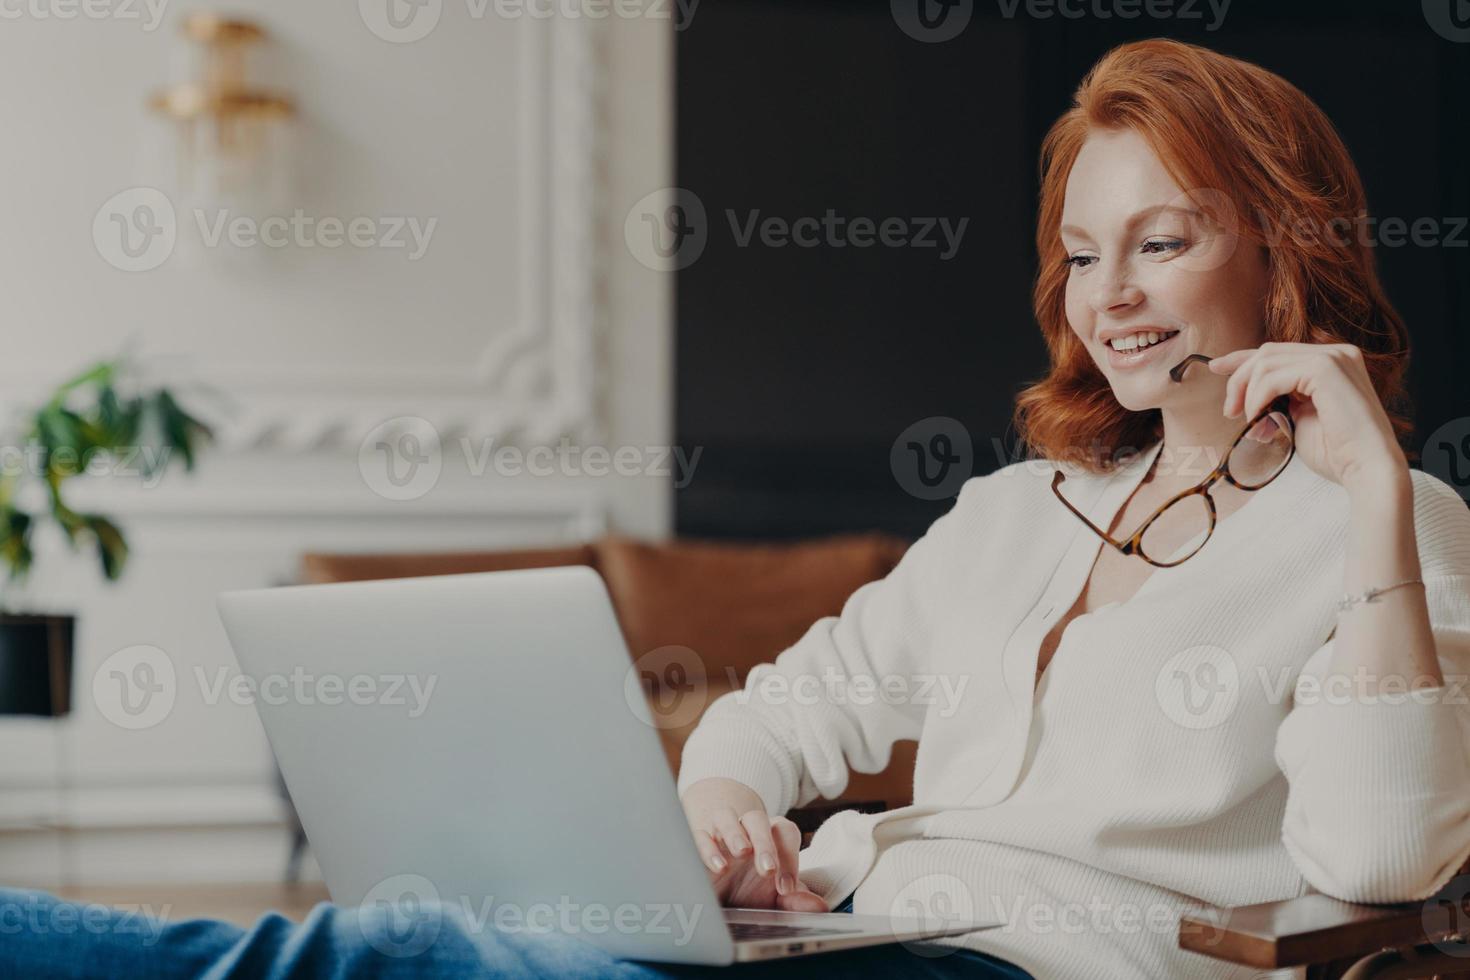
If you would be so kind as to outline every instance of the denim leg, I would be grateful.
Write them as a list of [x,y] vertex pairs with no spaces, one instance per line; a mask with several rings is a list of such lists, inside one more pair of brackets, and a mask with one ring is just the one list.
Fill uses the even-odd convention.
[[112,980],[217,980],[244,978],[258,980],[342,980],[360,978],[436,980],[455,978],[609,977],[618,980],[655,980],[659,974],[640,964],[618,961],[583,943],[550,934],[509,934],[472,928],[457,905],[424,905],[407,914],[393,908],[340,908],[323,902],[300,925],[272,912],[247,929],[219,921],[195,920],[170,923],[102,906],[73,904],[39,892],[0,888],[0,980],[78,980],[97,977]]
[[981,954],[960,950],[927,957],[893,945],[727,968],[692,967],[619,961],[575,939],[541,933],[501,933],[471,925],[457,905],[426,905],[413,909],[316,907],[300,926],[277,914],[268,914],[248,930],[223,922],[198,920],[170,923],[100,906],[70,904],[43,893],[0,888],[0,980],[79,980],[84,977],[117,980],[223,980],[227,978],[297,980],[497,978],[607,977],[616,980],[669,980],[718,977],[835,978],[892,974],[922,980],[1032,980],[1023,970]]

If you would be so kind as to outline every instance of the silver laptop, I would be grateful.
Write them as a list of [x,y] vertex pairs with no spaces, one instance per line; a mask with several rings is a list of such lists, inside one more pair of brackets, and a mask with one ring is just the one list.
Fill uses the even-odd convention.
[[367,937],[396,955],[409,955],[452,915],[467,929],[560,933],[591,943],[618,958],[710,964],[800,955],[894,942],[922,942],[1000,923],[722,909],[694,844],[671,776],[602,580],[590,568],[573,567],[235,592],[220,595],[218,608],[242,670],[255,687],[258,712],[334,902],[350,907],[386,907],[388,927]]

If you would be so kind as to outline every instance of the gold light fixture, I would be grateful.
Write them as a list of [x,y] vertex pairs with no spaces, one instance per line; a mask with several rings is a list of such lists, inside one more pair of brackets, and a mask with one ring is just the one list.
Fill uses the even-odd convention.
[[194,13],[183,19],[182,36],[199,46],[198,77],[168,87],[152,96],[149,107],[176,122],[179,138],[178,170],[182,192],[213,197],[256,194],[280,175],[280,124],[295,115],[294,105],[286,95],[252,86],[247,77],[247,54],[268,37],[263,29],[250,21],[228,19],[214,14]]

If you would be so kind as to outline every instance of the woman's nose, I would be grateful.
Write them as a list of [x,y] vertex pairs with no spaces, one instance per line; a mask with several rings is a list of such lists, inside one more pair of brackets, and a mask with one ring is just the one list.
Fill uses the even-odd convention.
[[1126,268],[1120,265],[1113,265],[1099,270],[1099,274],[1094,280],[1094,287],[1090,297],[1090,304],[1096,313],[1113,313],[1130,308],[1138,304],[1142,298],[1142,292],[1132,281]]

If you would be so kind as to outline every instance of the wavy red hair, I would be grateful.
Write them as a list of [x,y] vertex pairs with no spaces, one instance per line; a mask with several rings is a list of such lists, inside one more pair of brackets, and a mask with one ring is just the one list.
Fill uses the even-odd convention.
[[1043,142],[1037,242],[1039,269],[1033,294],[1035,314],[1050,353],[1050,373],[1018,394],[1014,422],[1029,455],[1067,460],[1095,472],[1105,472],[1161,435],[1160,411],[1130,412],[1116,401],[1108,381],[1067,323],[1063,300],[1069,269],[1059,231],[1066,182],[1081,146],[1092,129],[1131,128],[1144,137],[1181,188],[1198,193],[1196,203],[1214,219],[1234,223],[1242,243],[1266,247],[1269,271],[1264,311],[1266,341],[1355,344],[1364,352],[1367,369],[1402,444],[1411,433],[1405,384],[1409,356],[1408,331],[1381,288],[1371,247],[1360,235],[1328,234],[1366,216],[1366,198],[1357,169],[1329,119],[1306,95],[1281,77],[1254,65],[1186,43],[1157,39],[1126,44],[1109,51],[1082,80],[1071,108],[1054,123]]

